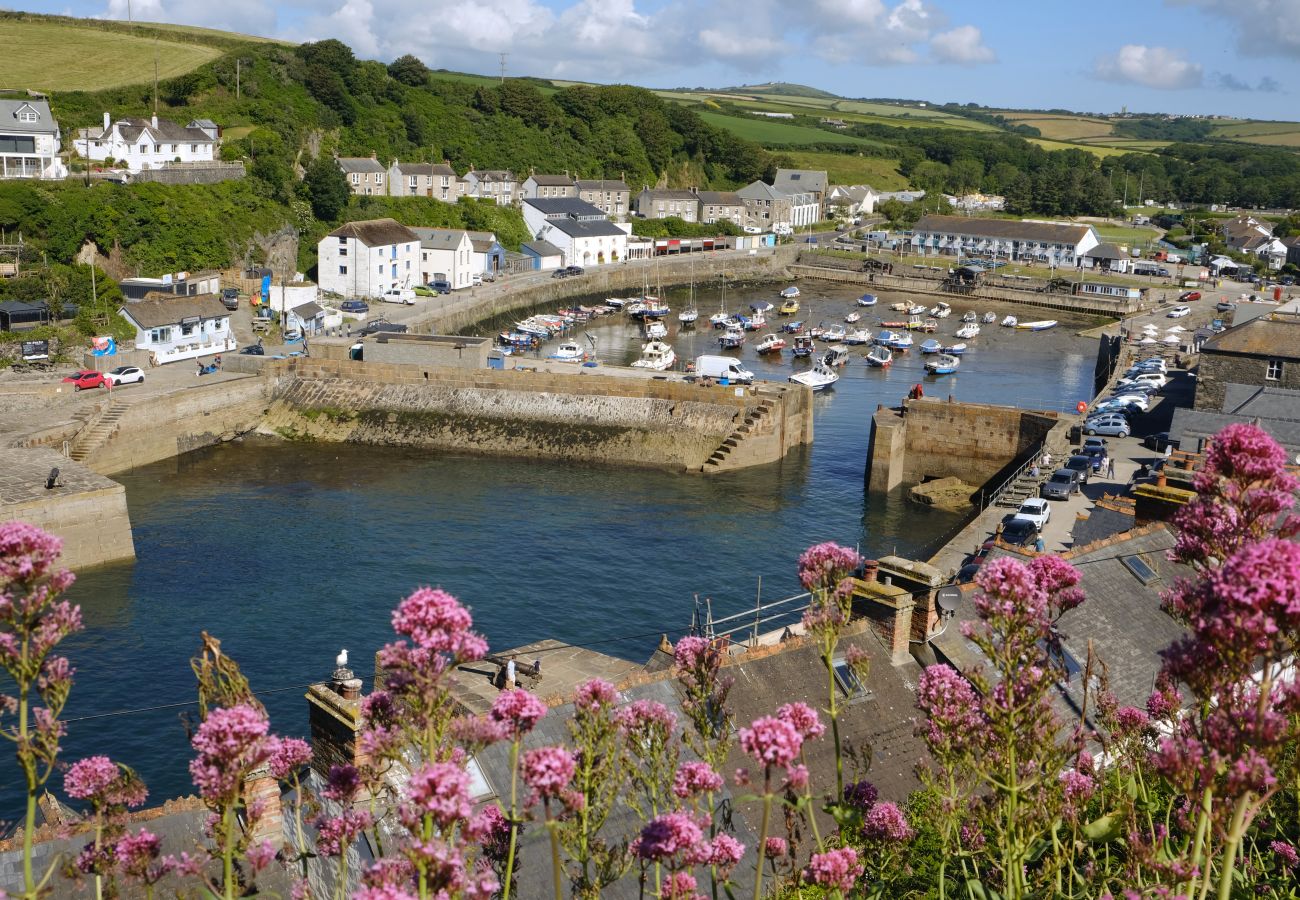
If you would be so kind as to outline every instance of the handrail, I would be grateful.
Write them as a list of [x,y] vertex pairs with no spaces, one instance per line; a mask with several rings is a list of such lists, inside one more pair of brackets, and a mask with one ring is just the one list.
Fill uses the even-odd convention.
[[1022,465],[998,487],[988,492],[981,492],[979,510],[983,510],[996,503],[1001,496],[1018,478],[1039,461],[1046,446],[1046,439],[1042,439],[1035,446],[1032,453]]

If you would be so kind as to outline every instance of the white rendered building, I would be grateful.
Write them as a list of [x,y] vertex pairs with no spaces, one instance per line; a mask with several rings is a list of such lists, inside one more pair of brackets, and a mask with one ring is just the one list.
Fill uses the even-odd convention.
[[386,218],[345,224],[322,239],[318,246],[318,283],[323,291],[338,294],[348,298],[376,298],[392,288],[413,287],[421,283],[419,265],[420,238],[414,231],[392,219]]

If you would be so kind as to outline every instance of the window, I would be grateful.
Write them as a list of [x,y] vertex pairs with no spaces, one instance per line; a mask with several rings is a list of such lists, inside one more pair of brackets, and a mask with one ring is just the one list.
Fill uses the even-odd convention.
[[1157,580],[1159,576],[1149,564],[1139,556],[1120,557],[1123,565],[1145,586]]
[[1272,359],[1268,361],[1266,375],[1266,380],[1276,381],[1281,380],[1283,372],[1283,361],[1278,359]]
[[347,265],[339,265],[338,269],[339,271],[339,275],[347,275]]
[[182,336],[189,336],[193,334],[194,328],[193,324],[184,324],[184,322],[181,326],[181,332]]
[[871,692],[867,690],[844,656],[834,656],[832,662],[835,678],[837,684],[848,699],[862,698],[869,697]]
[[352,173],[352,185],[360,185],[360,177],[359,173]]
[[25,110],[19,114],[18,119],[23,122],[35,122],[39,120],[39,115],[33,111],[29,110]]
[[168,325],[164,327],[157,328],[150,330],[150,341],[155,344],[167,342],[171,340],[171,329]]
[[346,257],[348,254],[348,249],[345,245],[341,245],[338,250],[338,257]]
[[192,153],[196,153],[198,149],[198,145],[196,144],[191,144],[190,147],[190,152]]

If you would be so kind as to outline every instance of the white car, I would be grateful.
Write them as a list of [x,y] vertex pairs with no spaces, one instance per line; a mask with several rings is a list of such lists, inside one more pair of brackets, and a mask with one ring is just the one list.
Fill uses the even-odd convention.
[[1167,314],[1167,318],[1180,318],[1188,316],[1191,314],[1191,310],[1189,306],[1181,305],[1170,310]]
[[743,230],[745,234],[750,234],[754,235],[762,233],[762,229],[757,226],[744,226]]
[[137,367],[131,366],[121,366],[105,372],[105,379],[115,387],[122,384],[141,383],[145,382],[145,373]]
[[384,302],[411,305],[415,303],[416,295],[413,289],[409,288],[394,288],[385,292],[380,296],[380,300]]
[[471,280],[472,286],[481,286],[483,283],[483,273],[473,273],[471,276]]
[[1158,390],[1163,388],[1168,384],[1168,380],[1165,376],[1155,372],[1149,372],[1136,375],[1130,378],[1121,379],[1118,383],[1117,388],[1121,390],[1131,385],[1150,385]]
[[1145,393],[1125,393],[1121,392],[1107,399],[1120,404],[1136,406],[1141,412],[1149,412],[1151,404],[1150,399]]
[[1026,520],[1034,524],[1035,528],[1040,531],[1044,528],[1050,519],[1051,509],[1050,505],[1046,499],[1038,498],[1025,499],[1013,518]]

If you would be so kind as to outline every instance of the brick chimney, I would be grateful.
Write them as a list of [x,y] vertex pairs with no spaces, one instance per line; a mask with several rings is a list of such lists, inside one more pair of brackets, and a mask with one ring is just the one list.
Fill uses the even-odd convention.
[[937,591],[944,583],[943,575],[936,568],[925,563],[894,556],[882,557],[878,564],[880,577],[889,577],[892,583],[909,592],[915,601],[916,608],[912,621],[911,641],[925,642],[939,627],[939,618],[936,600]]
[[252,843],[270,842],[278,850],[285,842],[280,786],[278,781],[264,765],[249,774],[244,781],[243,794],[248,817],[246,832]]
[[323,777],[327,777],[331,766],[349,764],[359,766],[366,761],[358,745],[358,735],[361,729],[361,679],[357,678],[347,663],[347,651],[343,650],[339,655],[330,680],[310,686],[306,697],[308,704],[310,736],[313,751],[312,768]]
[[911,637],[914,602],[906,589],[890,583],[888,575],[882,575],[878,582],[855,579],[852,600],[854,613],[869,620],[873,629],[889,651],[893,665],[900,665],[910,661],[909,642]]

